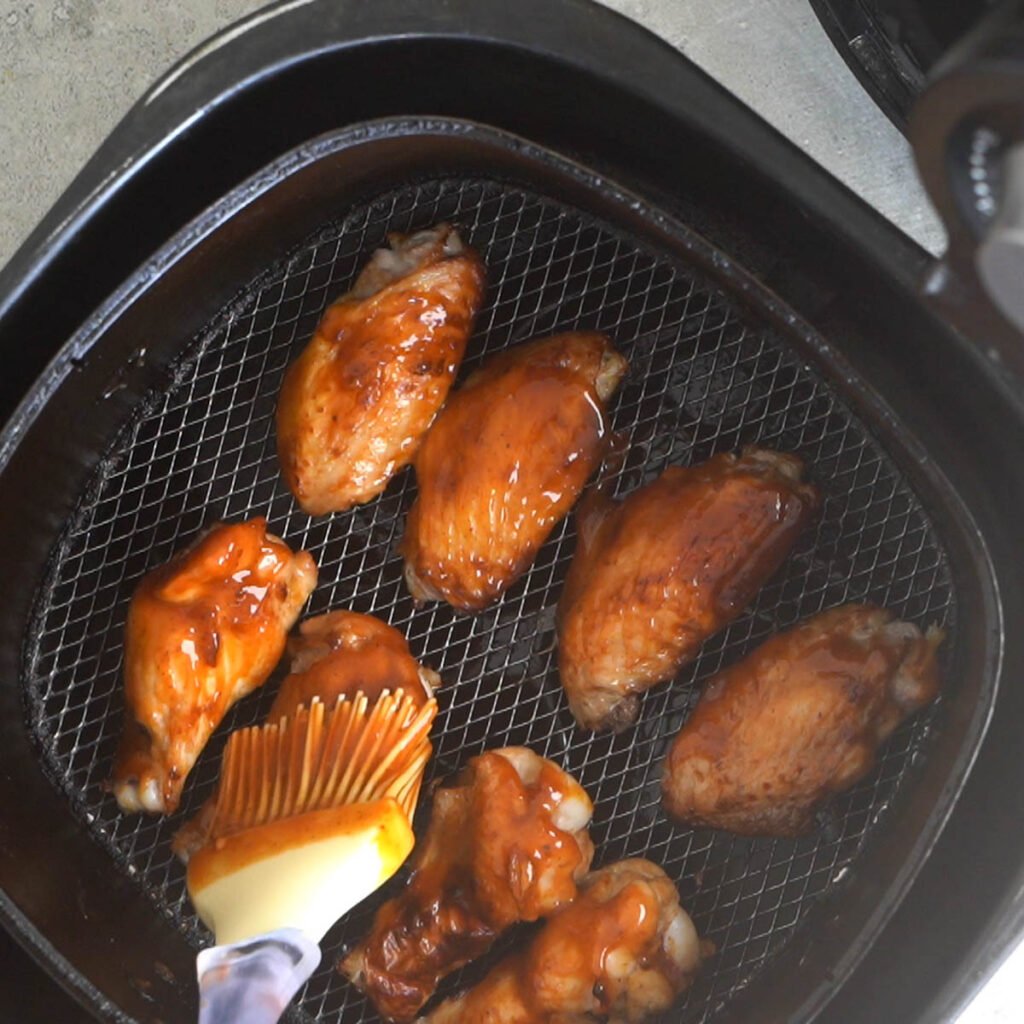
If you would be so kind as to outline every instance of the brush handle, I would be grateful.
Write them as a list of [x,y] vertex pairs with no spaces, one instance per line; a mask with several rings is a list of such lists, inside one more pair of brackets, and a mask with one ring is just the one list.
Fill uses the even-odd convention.
[[215,946],[198,953],[197,970],[200,995],[199,1024],[275,1024],[294,995],[310,976],[320,962],[321,954],[319,945],[298,929],[287,928],[231,945]]

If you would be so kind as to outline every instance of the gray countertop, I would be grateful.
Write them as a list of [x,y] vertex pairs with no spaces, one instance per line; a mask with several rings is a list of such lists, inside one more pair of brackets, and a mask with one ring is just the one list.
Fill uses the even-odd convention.
[[[263,0],[178,0],[174,3],[137,0],[0,0],[0,267],[7,260],[128,108],[172,63],[217,29],[264,6]],[[834,51],[805,0],[603,0],[609,6],[647,26],[682,51],[853,190],[932,253],[942,252],[946,236],[915,177],[912,157],[904,139],[872,103]],[[1017,951],[961,1019],[960,1024],[994,1024],[1018,1019],[1024,995],[1017,980],[1024,972],[1024,953]]]
[[[174,4],[117,0],[0,0],[0,263],[1,267],[132,103],[179,57],[219,28],[264,6],[259,0],[176,0]],[[904,139],[877,109],[833,50],[805,0],[604,0],[609,6],[636,20],[675,45],[835,175],[931,252],[942,251],[945,236],[915,177],[911,155]]]

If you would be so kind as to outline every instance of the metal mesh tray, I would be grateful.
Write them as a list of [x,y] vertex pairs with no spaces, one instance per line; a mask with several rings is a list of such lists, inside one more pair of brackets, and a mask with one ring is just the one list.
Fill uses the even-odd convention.
[[[182,868],[170,851],[171,834],[211,793],[226,732],[259,720],[273,698],[276,680],[234,710],[193,771],[180,812],[169,820],[122,816],[104,790],[120,728],[122,641],[127,604],[136,582],[211,521],[265,514],[275,532],[315,555],[322,580],[305,613],[346,606],[378,615],[406,632],[414,653],[444,678],[429,779],[443,778],[484,748],[524,743],[575,773],[595,801],[596,864],[638,854],[656,860],[678,883],[684,905],[718,951],[668,1021],[707,1022],[762,971],[800,928],[817,901],[855,871],[859,852],[885,829],[886,809],[912,773],[940,706],[906,724],[883,749],[877,769],[859,786],[835,800],[813,836],[795,841],[753,841],[671,825],[659,807],[660,760],[707,676],[797,619],[846,601],[873,600],[920,624],[943,623],[955,641],[955,602],[948,562],[922,504],[864,424],[823,377],[778,319],[727,293],[703,273],[574,208],[505,181],[448,176],[377,195],[321,229],[250,285],[180,352],[163,386],[151,392],[108,446],[51,556],[29,628],[23,669],[29,722],[48,772],[93,836],[196,948],[209,939],[188,905]],[[571,518],[556,530],[525,577],[493,608],[471,619],[439,605],[417,609],[405,590],[396,546],[416,487],[411,471],[401,473],[379,500],[347,513],[314,520],[299,512],[277,476],[272,415],[284,368],[308,340],[325,305],[343,291],[388,231],[407,231],[442,219],[452,220],[486,259],[489,291],[461,375],[494,351],[541,333],[583,327],[607,331],[632,364],[612,407],[613,424],[631,443],[615,485],[624,494],[672,464],[688,464],[751,442],[801,454],[825,499],[821,517],[745,616],[710,641],[676,682],[645,697],[638,726],[619,736],[589,736],[575,728],[559,688],[553,614],[575,539]],[[328,934],[322,965],[303,993],[293,1020],[376,1021],[372,1008],[333,969],[341,950],[365,929],[374,900]]]

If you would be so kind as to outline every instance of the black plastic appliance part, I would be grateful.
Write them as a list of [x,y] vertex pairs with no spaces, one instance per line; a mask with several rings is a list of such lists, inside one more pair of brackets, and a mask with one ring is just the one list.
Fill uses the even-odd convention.
[[913,104],[924,87],[930,72],[958,40],[1005,0],[810,0],[811,5],[837,50],[883,111],[904,132]]
[[[116,410],[128,414],[146,373],[134,353],[90,336],[93,312],[130,279],[139,293],[174,294],[174,274],[146,262],[172,235],[244,179],[313,137],[366,119],[421,114],[468,118],[517,134],[594,168],[698,231],[766,286],[842,356],[837,384],[859,410],[873,409],[872,428],[920,493],[948,495],[929,506],[970,599],[956,627],[967,657],[921,770],[921,779],[949,780],[946,793],[917,781],[900,803],[900,814],[843,891],[850,915],[807,931],[780,959],[774,980],[723,1009],[719,1020],[811,1019],[824,1006],[828,1021],[941,1021],[954,1013],[999,960],[1022,924],[1024,771],[1016,755],[1016,723],[1024,712],[1024,694],[1011,684],[1024,667],[1024,638],[1002,626],[1023,610],[1015,514],[1024,492],[1015,454],[1024,440],[1020,379],[1010,361],[1017,338],[959,281],[926,299],[919,288],[931,266],[928,257],[672,50],[625,20],[586,3],[381,2],[374,4],[313,2],[277,5],[197,51],[134,109],[0,276],[0,400],[11,417],[0,441],[0,471],[25,489],[0,509],[9,602],[0,640],[4,742],[0,748],[0,879],[6,923],[79,998],[111,1019],[176,1020],[190,980],[189,948],[94,840],[41,770],[22,707],[21,646],[47,551],[73,508],[74,489],[111,440]],[[213,274],[194,282],[195,305],[140,306],[160,333],[188,339],[261,252],[230,244],[259,234],[269,221],[242,211],[214,240]],[[631,222],[611,187],[590,175],[571,200],[618,224]],[[550,172],[523,158],[514,174],[535,188],[556,188]],[[873,938],[870,948],[840,942],[852,921]],[[365,187],[383,163],[348,171]],[[466,171],[454,157],[431,168],[435,174]],[[84,412],[84,403],[109,390],[112,399]],[[992,712],[983,741],[971,726]],[[952,812],[937,836],[936,808]],[[185,251],[208,225],[178,243]],[[255,179],[254,198],[274,183]],[[739,292],[744,273],[725,283]]]

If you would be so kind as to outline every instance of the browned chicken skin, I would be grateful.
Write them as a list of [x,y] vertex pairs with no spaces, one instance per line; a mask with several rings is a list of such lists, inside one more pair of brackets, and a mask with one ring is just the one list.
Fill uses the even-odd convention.
[[604,335],[591,332],[561,334],[517,346],[490,359],[452,398],[421,447],[415,461],[419,495],[409,514],[403,546],[409,590],[418,600],[443,600],[460,610],[477,611],[491,603],[526,570],[549,533],[568,512],[604,455],[607,431],[603,406],[616,389],[628,365]]
[[[386,691],[394,693],[400,689],[423,705],[433,696],[433,688],[441,682],[437,673],[418,663],[411,653],[404,637],[397,629],[372,616],[346,610],[339,610],[311,618],[300,624],[298,635],[289,639],[290,673],[282,683],[267,718],[269,723],[292,716],[300,706],[308,706],[315,697],[330,707],[341,698],[353,698],[359,691],[374,703]],[[213,795],[194,816],[175,833],[172,845],[175,854],[187,862],[193,853],[207,843],[217,798]]]
[[308,552],[294,553],[279,539],[268,534],[266,520],[256,519],[247,522],[217,525],[165,565],[144,576],[132,597],[126,625],[125,673],[126,711],[125,729],[113,772],[113,791],[123,810],[172,813],[178,805],[185,779],[214,730],[234,703],[264,683],[283,654],[287,633],[316,584],[317,568]]
[[288,369],[277,405],[278,457],[285,481],[304,511],[314,515],[343,510],[378,496],[395,473],[411,461],[422,438],[446,398],[460,364],[483,293],[483,263],[448,224],[408,236],[392,235],[390,249],[377,250],[349,293],[327,308],[309,345]]
[[739,457],[724,453],[691,468],[670,467],[655,481],[616,503],[597,493],[585,502],[579,516],[579,541],[559,606],[559,660],[561,680],[577,723],[589,729],[620,729],[636,721],[639,694],[668,679],[695,657],[703,642],[738,616],[783,561],[818,505],[814,487],[800,482],[802,463],[796,457],[748,447]]
[[636,1024],[665,1009],[688,987],[701,962],[702,947],[691,919],[680,906],[677,891],[662,869],[648,861],[636,859],[619,862],[591,873],[580,885],[580,897],[547,921],[526,948],[505,958],[478,985],[427,1014],[423,1024],[591,1024],[596,1021],[610,1021],[614,1024]]
[[507,748],[475,757],[451,787],[437,790],[429,829],[414,854],[413,875],[405,891],[379,908],[369,937],[342,961],[341,969],[369,997],[384,1018],[411,1021],[444,976],[486,952],[500,933],[518,921],[535,921],[575,898],[578,880],[588,869],[593,852],[587,829],[593,806],[580,785],[554,764],[523,748]]
[[847,789],[867,774],[874,765],[878,747],[904,719],[933,700],[939,688],[935,651],[943,635],[934,629],[925,634],[882,609],[853,605],[827,611],[765,642],[748,657],[712,678],[670,750],[663,776],[664,803],[669,813],[688,824],[724,829],[745,835],[794,836],[810,830],[816,809],[832,794]]

